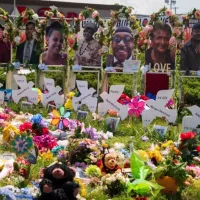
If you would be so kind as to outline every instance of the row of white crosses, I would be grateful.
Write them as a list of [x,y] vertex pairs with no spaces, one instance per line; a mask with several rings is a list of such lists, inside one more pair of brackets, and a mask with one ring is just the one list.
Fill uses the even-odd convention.
[[[91,112],[95,112],[98,104],[98,113],[101,118],[107,113],[109,109],[113,110],[117,112],[119,117],[123,120],[128,117],[128,105],[122,105],[117,101],[123,92],[124,90],[124,85],[111,85],[109,93],[103,91],[100,96],[104,102],[97,104],[97,97],[94,97],[94,93],[97,91],[93,88],[88,88],[88,81],[82,81],[76,80],[77,86],[80,93],[80,97],[74,97],[72,100],[73,107],[76,112],[81,105],[86,105]],[[174,123],[177,117],[177,109],[167,109],[166,105],[174,93],[174,89],[169,90],[162,90],[157,93],[156,100],[150,99],[146,101],[146,107],[142,114],[142,121],[144,127],[148,126],[156,117],[164,117],[170,123]],[[20,89],[12,91],[12,98],[15,103],[18,103],[21,98],[27,97],[30,102],[37,104],[38,102],[38,92],[32,90],[34,83],[31,81],[27,83],[26,77],[23,75],[14,75],[14,78]],[[45,108],[49,102],[53,101],[58,109],[64,102],[64,96],[59,94],[62,89],[58,86],[55,87],[55,84],[53,79],[44,78],[45,87],[47,88],[48,92],[42,94],[41,102]],[[183,119],[183,131],[189,131],[195,129],[200,123],[200,108],[197,106],[193,106],[188,108],[192,113],[193,116],[185,116]],[[4,92],[0,92],[0,104],[3,104],[4,98]],[[1,83],[0,87],[2,87]]]

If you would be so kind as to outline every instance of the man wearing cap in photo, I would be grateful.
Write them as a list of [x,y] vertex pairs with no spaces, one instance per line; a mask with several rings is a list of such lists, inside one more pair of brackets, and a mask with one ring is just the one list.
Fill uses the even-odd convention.
[[134,47],[134,38],[133,38],[131,29],[127,27],[118,27],[115,31],[115,32],[112,38],[112,43],[113,55],[109,55],[107,59],[107,67],[123,67],[125,60],[132,60],[134,59],[132,55]]
[[11,60],[11,46],[9,42],[7,42],[3,41],[3,34],[4,28],[0,23],[0,63],[9,63]]
[[39,57],[41,57],[37,54],[36,49],[37,42],[34,38],[33,40],[33,34],[35,31],[35,23],[31,21],[29,21],[26,25],[26,41],[20,44],[17,48],[16,56],[16,60],[23,64],[23,63],[28,62],[30,64],[38,64],[39,62]]
[[78,50],[76,51],[75,58],[75,64],[83,66],[91,66],[89,67],[96,66],[101,66],[101,56],[99,55],[99,51],[101,47],[99,43],[93,38],[94,33],[97,32],[97,28],[98,29],[96,24],[91,22],[89,22],[85,24],[83,33],[83,37],[84,39],[80,41],[80,42],[78,45]]
[[186,70],[186,74],[189,74],[189,70],[193,70],[195,71],[200,70],[200,23],[199,23],[197,24],[196,24],[192,27],[191,40],[187,42],[181,50],[181,70]]

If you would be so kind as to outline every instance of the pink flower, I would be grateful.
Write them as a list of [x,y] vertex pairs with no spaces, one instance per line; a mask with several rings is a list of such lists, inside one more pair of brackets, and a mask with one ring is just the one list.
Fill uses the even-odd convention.
[[85,20],[85,16],[81,13],[79,15],[79,20],[81,21]]
[[170,16],[172,16],[173,12],[172,14],[172,10],[168,9],[165,11],[165,15],[169,17]]
[[95,17],[99,16],[99,13],[96,9],[92,14],[92,18],[97,18]]
[[200,10],[196,10],[194,14],[195,18],[196,19],[200,19]]
[[176,35],[176,37],[179,37],[181,33],[181,30],[180,32],[179,28],[175,27],[177,28],[174,28],[174,32]]
[[144,109],[145,103],[144,101],[140,101],[136,98],[135,98],[130,101],[132,102],[128,104],[129,107],[128,112],[129,116],[133,116],[133,115],[137,117],[140,117],[141,114]]
[[153,26],[149,25],[147,25],[143,28],[143,32],[146,34],[151,31],[153,30]]
[[175,37],[171,37],[169,41],[169,44],[172,45],[176,45],[176,38]]

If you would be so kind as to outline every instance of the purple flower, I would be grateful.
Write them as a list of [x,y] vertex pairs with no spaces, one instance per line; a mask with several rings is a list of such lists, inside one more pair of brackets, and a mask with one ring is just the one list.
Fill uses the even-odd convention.
[[70,131],[75,130],[77,127],[77,122],[74,120],[69,120],[69,124],[68,127]]
[[96,129],[95,129],[91,127],[85,129],[84,134],[88,137],[93,140],[98,140],[99,139]]

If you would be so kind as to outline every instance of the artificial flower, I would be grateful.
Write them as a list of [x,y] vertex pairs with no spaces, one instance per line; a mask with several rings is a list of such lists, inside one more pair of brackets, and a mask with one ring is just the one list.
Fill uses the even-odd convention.
[[136,98],[135,98],[133,99],[132,99],[130,103],[128,105],[129,107],[128,112],[129,116],[133,116],[133,115],[137,117],[140,117],[141,114],[144,109],[145,103],[146,102],[140,101]]
[[194,138],[196,135],[194,132],[189,132],[185,133],[181,133],[180,135],[180,139],[183,141]]
[[165,15],[169,17],[170,15],[171,17],[173,13],[171,9],[168,9],[165,11]]
[[93,10],[92,17],[93,18],[97,18],[95,17],[99,16],[99,13],[96,9],[94,12]]
[[194,14],[194,15],[196,19],[200,19],[200,10],[196,10]]
[[34,21],[38,20],[39,17],[38,14],[33,14],[35,15],[32,15],[33,20],[36,20]]
[[131,98],[129,98],[126,94],[122,94],[117,101],[121,104],[124,105],[126,105],[131,102]]
[[19,126],[19,128],[20,132],[29,131],[33,130],[32,129],[32,123],[28,122],[25,122]]
[[14,42],[18,44],[20,43],[21,38],[18,36],[17,35],[14,39]]
[[55,157],[58,153],[60,153],[58,152],[64,149],[64,147],[62,146],[55,146],[51,151]]
[[200,152],[200,146],[197,146],[196,149],[197,152]]
[[50,6],[50,8],[53,12],[58,10],[58,8],[57,7],[53,5],[54,6]]
[[53,160],[53,155],[49,149],[47,152],[44,152],[40,154],[40,157],[44,160]]
[[51,149],[57,145],[57,141],[55,137],[51,135],[46,134],[44,135],[38,136],[34,136],[33,140],[35,144],[38,148],[39,150],[43,148],[43,147],[51,150]]

